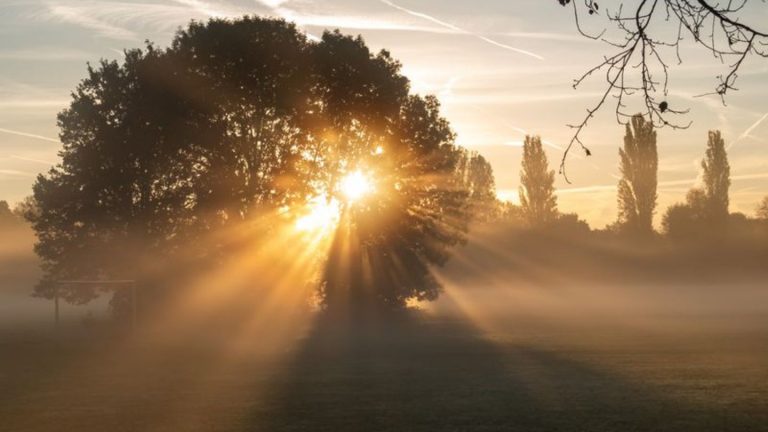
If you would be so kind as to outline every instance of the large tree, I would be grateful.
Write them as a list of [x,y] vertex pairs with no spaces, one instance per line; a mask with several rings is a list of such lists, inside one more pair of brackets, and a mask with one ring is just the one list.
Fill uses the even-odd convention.
[[[206,241],[212,234],[250,223],[267,236],[287,209],[305,208],[316,198],[342,201],[340,232],[358,241],[356,249],[333,249],[320,282],[326,302],[340,297],[330,293],[355,291],[378,303],[401,305],[409,298],[435,298],[439,288],[428,267],[446,261],[451,246],[463,240],[466,229],[466,193],[456,178],[457,149],[453,135],[434,98],[409,95],[409,80],[400,74],[400,64],[385,51],[373,54],[361,39],[327,31],[319,42],[310,41],[290,23],[280,20],[245,17],[234,21],[220,20],[192,24],[178,33],[167,50],[152,46],[126,51],[124,63],[104,61],[88,70],[88,77],[76,88],[71,105],[59,115],[62,163],[36,181],[34,194],[37,211],[29,215],[40,240],[36,249],[44,261],[45,279],[36,293],[50,297],[52,280],[77,277],[135,277],[145,274],[145,268],[180,254],[208,257],[224,256],[231,251],[219,242]],[[376,193],[359,203],[343,200],[342,179],[362,170],[374,180]],[[83,302],[96,295],[90,289],[72,288],[62,292],[69,300]],[[378,273],[374,280],[347,277],[373,265]],[[341,252],[347,261],[360,264],[341,268],[333,260]]]
[[519,191],[522,211],[531,226],[538,226],[545,225],[555,220],[558,216],[556,196],[554,194],[554,170],[550,170],[546,154],[543,149],[540,137],[526,136],[523,146],[523,155],[521,165],[521,185]]
[[644,119],[642,115],[635,115],[626,127],[623,148],[619,149],[621,178],[618,184],[618,207],[619,211],[618,220],[621,229],[638,234],[650,234],[653,230],[652,224],[657,198],[657,174],[658,162],[656,134],[652,124]]

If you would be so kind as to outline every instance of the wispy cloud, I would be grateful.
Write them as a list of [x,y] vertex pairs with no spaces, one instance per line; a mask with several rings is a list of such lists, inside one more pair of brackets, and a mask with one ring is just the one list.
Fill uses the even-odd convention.
[[574,42],[583,42],[588,43],[595,42],[591,39],[580,36],[576,36],[568,34],[545,32],[509,32],[505,33],[500,33],[500,35],[516,38],[524,39],[543,40],[565,41]]
[[[72,24],[92,30],[103,36],[116,39],[127,40],[134,40],[138,39],[137,35],[133,32],[109,22],[104,16],[104,5],[101,7],[74,6],[63,4],[49,4],[48,9],[49,15],[51,19],[66,23]],[[118,4],[108,3],[111,12],[121,7]]]
[[541,60],[545,59],[536,53],[508,45],[474,32],[462,28],[449,23],[427,14],[409,9],[398,5],[388,0],[379,0],[383,3],[391,7],[413,16],[421,18],[434,23],[443,27],[454,31],[458,33],[472,36],[492,45],[511,51]]
[[238,14],[229,7],[198,0],[173,0],[175,3],[186,6],[200,14],[213,18],[225,18],[236,14]]
[[33,178],[37,175],[30,173],[17,170],[9,169],[4,169],[0,168],[0,175],[15,177]]
[[272,14],[293,22],[303,27],[337,28],[362,30],[414,31],[432,33],[457,33],[453,30],[438,26],[421,26],[395,20],[374,18],[370,15],[340,13],[340,12],[321,14],[299,8],[286,6],[286,0],[255,0],[258,5],[268,8]]
[[[564,150],[564,147],[543,138],[541,141],[543,145],[544,145],[557,150],[562,151]],[[523,135],[533,135],[525,129],[519,127],[508,123],[505,123],[506,126],[515,131]],[[511,141],[511,143],[515,143],[520,142],[519,147],[523,147],[523,141]],[[517,144],[513,146],[518,146]]]
[[44,9],[32,14],[32,18],[44,21],[72,24],[92,31],[101,36],[117,40],[140,41],[146,36],[139,31],[146,29],[163,32],[173,31],[180,25],[195,18],[223,17],[240,15],[249,11],[233,7],[227,3],[217,3],[199,0],[172,0],[172,4],[153,2],[136,3],[132,2],[81,0],[58,0],[46,2]]
[[30,49],[10,50],[0,51],[0,59],[5,60],[34,61],[56,61],[77,60],[81,61],[93,57],[94,54],[79,50],[55,47],[41,47]]
[[65,99],[57,99],[15,98],[13,99],[8,99],[0,100],[0,109],[12,109],[35,108],[61,108],[67,105],[69,101]]
[[[560,188],[555,191],[558,194],[587,193],[610,190],[614,190],[618,187],[614,184],[612,185],[595,185],[582,187],[568,188]],[[700,178],[696,177],[697,178],[692,178],[659,182],[658,185],[659,189],[665,189],[670,187],[687,185],[692,186],[696,185]],[[768,179],[768,173],[754,173],[750,174],[731,176],[731,181],[744,181],[751,180]]]
[[767,119],[768,119],[768,111],[760,118],[743,132],[738,138],[730,143],[727,147],[728,151],[737,143],[746,138],[751,137],[751,133]]
[[45,160],[36,158],[32,158],[24,156],[16,155],[10,155],[9,158],[12,159],[28,162],[36,163],[41,165],[52,166],[56,165],[56,163],[48,160]]
[[30,133],[19,131],[2,128],[0,128],[0,133],[10,134],[30,138],[51,142],[60,144],[60,141],[56,139],[48,137]]

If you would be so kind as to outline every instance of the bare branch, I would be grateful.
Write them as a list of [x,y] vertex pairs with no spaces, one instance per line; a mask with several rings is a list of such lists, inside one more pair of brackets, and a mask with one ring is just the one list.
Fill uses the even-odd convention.
[[[579,124],[572,126],[574,133],[562,157],[559,171],[570,184],[564,167],[569,153],[576,144],[588,157],[592,153],[580,137],[588,123],[612,96],[615,100],[615,114],[619,123],[624,124],[636,113],[627,111],[625,98],[638,97],[644,108],[640,111],[656,128],[686,129],[692,124],[674,119],[689,112],[687,108],[673,108],[667,100],[669,92],[669,68],[666,58],[666,49],[671,49],[678,64],[682,63],[679,44],[689,36],[697,44],[710,51],[717,60],[728,64],[726,72],[717,76],[718,83],[713,91],[702,95],[718,95],[724,103],[727,92],[738,90],[735,86],[739,70],[747,58],[754,56],[768,58],[768,29],[759,29],[743,22],[740,16],[749,13],[745,8],[751,0],[732,0],[716,3],[711,0],[645,0],[626,2],[634,7],[625,13],[624,1],[619,3],[615,12],[604,10],[603,15],[609,24],[596,36],[584,30],[582,20],[584,10],[589,16],[599,15],[599,7],[595,0],[572,1],[557,0],[562,6],[572,4],[577,30],[586,37],[600,40],[618,51],[587,71],[573,83],[576,88],[599,72],[603,72],[606,86],[598,102],[592,106]],[[677,27],[676,35],[665,40],[655,25],[669,23]],[[614,27],[620,35],[612,38],[605,37],[608,27]],[[759,1],[764,4],[767,0],[752,0],[752,4]]]

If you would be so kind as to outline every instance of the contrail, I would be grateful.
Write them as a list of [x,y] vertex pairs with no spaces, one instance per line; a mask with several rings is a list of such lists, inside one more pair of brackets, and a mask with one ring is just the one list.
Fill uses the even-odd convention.
[[[542,144],[550,147],[557,150],[561,151],[565,150],[563,149],[565,148],[548,140],[542,139]],[[531,135],[528,131],[524,129],[508,123],[505,123],[505,125],[514,130],[524,135]]]
[[[583,193],[607,190],[615,190],[617,186],[615,185],[594,185],[592,186],[569,188],[562,188],[554,190],[556,194],[579,193]],[[699,179],[698,177],[689,179],[665,181],[657,183],[659,187],[688,185],[693,186]],[[754,180],[768,178],[768,173],[755,173],[751,174],[747,174],[732,176],[729,178],[733,181]]]
[[21,177],[35,177],[35,175],[21,171],[16,170],[4,169],[0,169],[0,175],[16,176]]
[[388,0],[379,0],[383,3],[391,7],[406,13],[429,21],[462,34],[471,35],[485,42],[498,47],[535,58],[539,60],[544,60],[544,58],[538,54],[508,45],[489,38],[484,36],[464,29],[426,14],[402,7]]
[[741,140],[748,137],[760,124],[768,118],[768,113],[765,113],[764,115],[748,128],[735,140],[726,147],[727,151],[728,150]]
[[48,137],[43,136],[24,132],[0,128],[0,132],[14,135],[37,139],[56,143],[60,144],[59,140]]
[[40,159],[32,158],[16,155],[10,155],[9,157],[12,159],[30,162],[37,163],[42,165],[53,166],[57,164],[54,162],[49,161]]

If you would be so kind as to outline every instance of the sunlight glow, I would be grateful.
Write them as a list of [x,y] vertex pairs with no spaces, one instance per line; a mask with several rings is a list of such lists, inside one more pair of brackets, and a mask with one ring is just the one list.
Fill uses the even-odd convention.
[[308,214],[298,219],[296,223],[296,228],[301,231],[310,231],[325,230],[335,226],[338,221],[340,213],[340,207],[339,202],[335,199],[329,199],[322,197],[316,197],[310,201]]
[[346,198],[351,202],[358,200],[369,194],[373,190],[373,186],[368,176],[358,170],[349,174],[343,178],[340,184],[340,189]]

